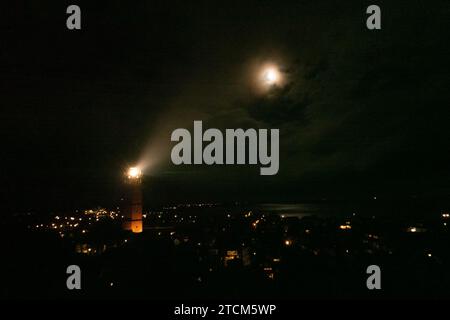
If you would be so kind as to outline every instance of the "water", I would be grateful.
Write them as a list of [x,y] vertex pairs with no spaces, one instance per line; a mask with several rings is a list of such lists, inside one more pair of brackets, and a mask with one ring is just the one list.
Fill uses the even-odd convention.
[[292,204],[270,203],[267,204],[261,204],[255,207],[255,210],[258,210],[264,213],[269,213],[281,215],[285,217],[296,217],[301,218],[307,216],[317,216],[321,217],[338,216],[347,215],[345,216],[353,215],[354,209],[346,205],[334,203],[298,203]]

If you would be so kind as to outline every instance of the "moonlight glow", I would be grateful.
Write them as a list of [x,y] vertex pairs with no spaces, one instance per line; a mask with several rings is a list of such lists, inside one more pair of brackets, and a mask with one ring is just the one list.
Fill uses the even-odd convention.
[[269,85],[273,85],[277,83],[279,79],[279,74],[278,70],[272,67],[273,68],[268,68],[264,71],[263,75],[263,79],[266,84]]
[[279,66],[273,63],[266,63],[261,65],[260,65],[255,69],[256,73],[255,81],[255,87],[258,91],[258,92],[262,94],[266,93],[272,89],[276,87],[281,87],[285,85],[286,80],[283,74],[280,70]]

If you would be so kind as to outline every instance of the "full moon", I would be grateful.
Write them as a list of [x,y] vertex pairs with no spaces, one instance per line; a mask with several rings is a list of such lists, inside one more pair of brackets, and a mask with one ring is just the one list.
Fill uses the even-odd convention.
[[283,87],[287,81],[286,76],[282,70],[279,65],[274,62],[269,62],[263,63],[259,62],[261,63],[256,63],[251,71],[253,88],[257,94],[266,94],[270,93],[275,89]]
[[263,69],[262,74],[262,82],[267,86],[272,86],[280,83],[280,79],[281,77],[280,73],[276,67],[271,66]]
[[277,82],[278,78],[278,71],[272,68],[267,70],[264,73],[264,78],[265,82],[269,84],[273,84]]

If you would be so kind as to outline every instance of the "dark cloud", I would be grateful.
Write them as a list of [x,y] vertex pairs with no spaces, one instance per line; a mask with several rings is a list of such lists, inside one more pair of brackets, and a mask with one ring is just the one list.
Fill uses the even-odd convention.
[[[53,204],[56,198],[62,204],[84,202],[108,201],[114,197],[120,168],[138,159],[150,157],[153,166],[149,173],[153,198],[168,200],[180,189],[191,190],[185,197],[272,199],[301,196],[305,194],[329,194],[344,189],[384,189],[390,182],[416,190],[434,185],[444,187],[450,176],[445,168],[450,159],[448,124],[450,114],[448,110],[449,56],[448,5],[447,1],[411,1],[405,4],[382,1],[382,31],[370,31],[365,28],[365,9],[371,2],[313,1],[274,2],[261,1],[209,3],[163,2],[82,2],[83,26],[79,33],[65,30],[65,8],[70,3],[46,4],[18,1],[17,5],[7,8],[10,19],[3,19],[1,25],[6,34],[1,56],[2,106],[2,131],[6,181],[14,192],[28,195],[26,205]],[[280,128],[281,166],[278,176],[260,177],[256,167],[174,167],[169,161],[171,130],[180,127],[192,127],[193,120],[203,120],[206,127],[231,128]],[[265,61],[276,61],[287,81],[284,86],[262,94],[253,90],[250,78],[255,66]]]

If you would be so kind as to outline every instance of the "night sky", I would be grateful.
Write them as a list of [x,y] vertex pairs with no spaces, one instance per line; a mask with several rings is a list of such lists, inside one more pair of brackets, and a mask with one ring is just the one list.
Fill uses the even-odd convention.
[[[145,173],[146,200],[147,204],[184,201],[295,201],[308,198],[353,197],[377,194],[450,194],[450,43],[450,6],[448,1],[413,1],[393,3],[389,1],[260,1],[215,2],[169,1],[70,1],[47,2],[17,1],[0,5],[4,16],[1,20],[0,71],[2,158],[2,205],[13,210],[52,210],[93,205],[112,205],[119,196],[122,169],[144,159],[151,159],[151,165]],[[259,176],[259,166],[173,166],[170,161],[171,131],[182,126],[191,129],[194,120],[203,120],[204,127],[231,128],[280,128],[280,170],[276,176]],[[287,80],[284,86],[265,94],[253,91],[251,78],[254,66],[268,61],[276,63]],[[66,28],[66,7],[77,3],[82,9],[82,30],[72,32]],[[382,30],[369,31],[366,27],[366,7],[371,4],[380,5],[382,12]]]

